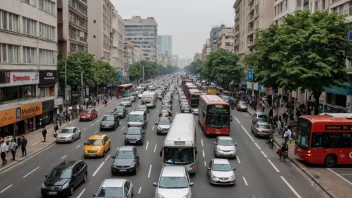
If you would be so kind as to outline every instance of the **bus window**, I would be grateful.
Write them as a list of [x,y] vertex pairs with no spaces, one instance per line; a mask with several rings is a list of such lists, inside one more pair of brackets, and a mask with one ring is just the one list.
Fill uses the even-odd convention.
[[170,148],[165,148],[165,157],[164,162],[170,164],[189,164],[193,162],[194,162],[194,158],[193,149],[192,147],[186,148],[176,148],[168,147]]
[[230,122],[229,120],[229,116],[227,115],[214,115],[208,114],[206,121],[206,124],[210,126],[215,128],[220,127],[224,127],[229,126]]
[[301,147],[305,149],[308,149],[310,140],[311,127],[311,123],[308,121],[302,119],[301,121],[300,119],[297,127],[296,138],[296,144]]

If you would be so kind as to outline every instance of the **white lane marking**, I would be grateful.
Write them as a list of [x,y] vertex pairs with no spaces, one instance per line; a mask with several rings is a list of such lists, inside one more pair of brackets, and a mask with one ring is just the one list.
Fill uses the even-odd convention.
[[97,130],[94,134],[98,133],[100,131]]
[[86,128],[85,128],[81,130],[86,130]]
[[247,187],[248,185],[248,184],[244,176],[243,178],[244,182],[246,185]]
[[26,177],[35,171],[39,168],[41,167],[39,165],[38,167],[34,169],[22,177],[25,178]]
[[75,148],[77,149],[82,145],[79,145]]
[[153,131],[155,126],[155,124],[152,129]]
[[204,164],[206,168],[207,166],[206,161],[204,161]]
[[151,171],[152,167],[152,165],[151,163],[148,174],[148,178],[150,178]]
[[108,155],[105,159],[105,162],[110,156],[112,155]]
[[140,187],[138,191],[138,195],[139,194],[141,193],[142,187]]
[[298,198],[302,198],[297,192],[286,180],[283,176],[280,176],[281,178],[284,182],[296,196]]
[[237,154],[236,159],[237,159],[239,163],[241,163],[239,158]]
[[121,128],[121,132],[125,127],[125,126]]
[[267,156],[262,150],[261,152],[266,159],[267,157]]
[[204,145],[203,144],[203,140],[201,138],[201,142],[202,148]]
[[340,174],[338,175],[344,176],[348,176],[352,175],[352,174]]
[[341,176],[342,174],[341,175],[337,173],[331,169],[329,168],[327,168],[327,169],[342,179],[348,183],[352,185],[352,183],[345,178]]
[[203,152],[203,156],[205,159],[205,153],[203,149],[202,154]]
[[261,149],[257,143],[254,143],[259,150],[261,150]]
[[104,164],[106,162],[102,162],[100,165],[93,174],[92,176],[94,177],[98,172]]
[[272,163],[270,159],[268,159],[268,161],[273,167],[277,172],[280,172],[276,166]]
[[80,198],[82,196],[86,189],[84,188],[81,192],[77,197],[78,198]]
[[241,124],[239,120],[235,117],[236,121],[240,124]]
[[10,185],[2,190],[1,192],[0,190],[0,193],[2,193],[12,186],[14,184],[12,184]]
[[146,151],[148,149],[149,141],[147,141],[146,147]]
[[62,159],[63,159],[68,156],[66,155],[61,158]]
[[94,126],[94,122],[93,124],[90,125],[93,126]]
[[154,148],[154,154],[156,152],[157,144],[156,144]]
[[39,142],[35,142],[35,143],[31,145],[35,145],[39,143],[40,142],[42,141],[37,141]]
[[246,130],[243,126],[242,124],[241,126],[246,133],[253,142],[256,142],[254,140]]

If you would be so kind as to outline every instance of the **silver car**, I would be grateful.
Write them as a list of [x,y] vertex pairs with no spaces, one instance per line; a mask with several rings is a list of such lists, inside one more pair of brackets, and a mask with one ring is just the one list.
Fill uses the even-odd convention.
[[131,98],[127,97],[129,98],[124,98],[122,102],[120,103],[125,106],[130,107],[132,106],[132,103]]
[[133,95],[129,96],[129,97],[131,101],[131,102],[135,102],[136,101],[136,97]]
[[261,136],[268,137],[272,132],[273,131],[271,127],[268,123],[261,120],[258,121],[251,125],[251,131],[256,137]]
[[81,133],[79,129],[76,127],[65,127],[57,134],[56,141],[57,143],[64,142],[71,142],[71,143],[75,141],[75,140],[80,138],[81,137]]
[[212,159],[209,164],[207,173],[210,184],[221,185],[234,185],[236,184],[236,180],[235,173],[236,168],[233,168],[227,159]]
[[232,137],[227,136],[218,136],[216,140],[216,142],[214,142],[215,146],[214,147],[214,151],[215,157],[229,157],[237,159],[236,158],[236,148],[237,144],[235,143],[234,145]]
[[169,118],[161,117],[158,123],[157,121],[155,124],[157,127],[157,134],[167,134],[169,130],[171,123],[170,119]]
[[117,197],[115,198],[132,198],[133,196],[133,185],[131,181],[124,179],[105,179],[100,186],[96,194],[93,194],[94,198]]
[[247,111],[248,107],[248,104],[247,103],[243,101],[239,101],[237,105],[236,104],[236,109],[239,111]]

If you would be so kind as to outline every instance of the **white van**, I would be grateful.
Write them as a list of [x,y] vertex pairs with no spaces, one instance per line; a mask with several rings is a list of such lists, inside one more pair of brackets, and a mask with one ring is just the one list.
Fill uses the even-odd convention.
[[142,127],[144,130],[146,127],[148,119],[148,115],[146,111],[133,111],[129,114],[128,119],[128,127]]
[[154,92],[145,91],[144,93],[143,91],[142,104],[144,104],[149,108],[155,108],[157,103],[157,94],[158,93]]

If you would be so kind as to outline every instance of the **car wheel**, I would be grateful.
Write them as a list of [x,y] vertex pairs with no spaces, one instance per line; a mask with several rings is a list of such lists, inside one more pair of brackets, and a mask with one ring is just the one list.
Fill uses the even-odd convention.
[[138,166],[136,166],[134,173],[135,176],[137,173]]
[[73,186],[71,186],[69,191],[69,195],[72,196],[74,192],[74,190]]
[[103,157],[105,157],[105,153],[106,153],[104,149],[103,153]]
[[72,137],[70,141],[70,143],[74,142],[74,137]]
[[79,135],[78,139],[82,138],[81,137],[81,133],[79,133]]
[[85,174],[82,182],[85,183],[87,182],[87,171]]
[[126,142],[123,144],[126,146],[129,144]]

